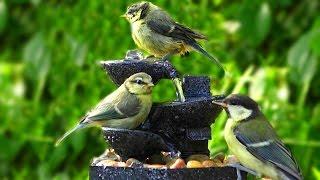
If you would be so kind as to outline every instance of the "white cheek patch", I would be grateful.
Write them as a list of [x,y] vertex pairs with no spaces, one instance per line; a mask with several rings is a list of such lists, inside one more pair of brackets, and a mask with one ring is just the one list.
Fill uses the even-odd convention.
[[249,117],[252,113],[252,110],[247,109],[241,106],[235,105],[228,105],[228,110],[232,119],[236,120],[236,121],[245,119]]

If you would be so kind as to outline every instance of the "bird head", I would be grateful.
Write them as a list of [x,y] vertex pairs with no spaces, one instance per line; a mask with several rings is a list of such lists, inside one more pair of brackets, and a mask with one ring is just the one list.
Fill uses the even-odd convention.
[[222,100],[214,100],[213,103],[222,106],[226,111],[229,117],[230,118],[239,121],[255,117],[256,115],[260,114],[260,110],[258,104],[248,96],[241,95],[235,94],[233,94]]
[[152,77],[149,75],[145,73],[141,72],[142,73],[137,73],[133,75],[130,76],[124,83],[125,87],[127,88],[130,93],[138,95],[147,94],[151,94],[154,84],[152,82]]
[[150,2],[147,2],[143,1],[141,2],[135,3],[128,7],[126,13],[121,17],[125,17],[130,23],[133,23],[137,21],[145,18],[148,13],[149,10],[152,5]]

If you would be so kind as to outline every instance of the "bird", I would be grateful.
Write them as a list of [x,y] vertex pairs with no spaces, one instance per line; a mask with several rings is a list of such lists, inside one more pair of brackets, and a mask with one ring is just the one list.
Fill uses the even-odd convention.
[[74,128],[68,131],[60,138],[56,141],[55,146],[57,146],[69,135],[76,130],[84,128],[90,126],[100,126],[110,128],[131,129],[135,128],[144,122],[148,115],[150,111],[152,104],[152,90],[154,85],[152,81],[152,77],[145,73],[141,72],[132,75],[124,81],[124,83],[120,86],[113,92],[107,96],[96,105],[93,109],[86,113],[86,114]]
[[208,58],[213,61],[225,72],[224,68],[218,59],[208,53],[196,40],[203,40],[208,39],[204,35],[197,32],[185,26],[174,21],[170,16],[170,15],[157,6],[149,2],[143,1],[131,5],[127,9],[126,13],[121,17],[125,17],[131,25],[131,31],[132,37],[136,45],[141,49],[146,51],[153,56],[161,58],[165,60],[172,55],[177,54],[183,55],[188,54],[190,50],[195,50],[201,53]]
[[221,106],[222,106],[227,113],[228,119],[224,129],[224,137],[231,153],[233,153],[239,161],[241,165],[256,172],[259,176],[263,175],[275,180],[299,180],[303,179],[301,172],[294,158],[289,150],[285,147],[284,143],[280,140],[272,126],[261,111],[257,103],[248,96],[236,94],[233,94],[222,100],[215,100],[212,102]]

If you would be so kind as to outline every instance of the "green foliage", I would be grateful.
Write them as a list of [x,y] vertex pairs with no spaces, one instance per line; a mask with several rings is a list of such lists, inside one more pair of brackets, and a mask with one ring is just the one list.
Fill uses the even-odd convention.
[[[0,112],[1,116],[0,137],[0,179],[49,179],[87,179],[90,159],[101,154],[106,146],[97,127],[80,131],[71,136],[56,149],[53,145],[55,140],[69,128],[73,126],[83,114],[103,97],[116,88],[96,62],[105,59],[121,59],[127,50],[136,48],[130,35],[130,25],[119,17],[133,1],[82,1],[0,0]],[[210,0],[196,1],[188,0],[178,1],[160,0],[154,2],[168,11],[178,21],[202,32],[209,37],[209,41],[203,42],[204,47],[218,57],[231,73],[231,77],[222,78],[218,68],[214,64],[197,53],[193,53],[187,58],[173,57],[172,62],[182,74],[209,75],[212,79],[212,94],[245,93],[256,99],[282,139],[290,147],[307,179],[320,179],[320,156],[316,155],[320,148],[319,134],[320,98],[320,70],[320,16],[319,12],[320,2],[311,0],[300,1],[282,0],[272,0],[268,1],[252,0],[236,1]],[[213,126],[213,140],[208,144],[212,153],[227,151],[222,134],[226,118],[223,112]],[[167,80],[162,80],[156,88],[153,95],[156,102],[175,99],[173,84]]]

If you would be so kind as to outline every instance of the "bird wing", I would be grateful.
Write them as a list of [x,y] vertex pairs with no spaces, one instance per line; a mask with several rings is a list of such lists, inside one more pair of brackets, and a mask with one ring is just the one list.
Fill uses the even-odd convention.
[[141,106],[140,100],[134,95],[127,92],[120,95],[121,97],[117,98],[120,100],[117,102],[113,102],[107,101],[108,96],[103,100],[92,110],[88,113],[84,121],[94,121],[105,120],[118,119],[122,119],[134,116],[138,114],[140,112]]
[[[155,17],[162,17],[164,18],[159,18],[147,20],[146,21],[147,26],[153,31],[159,34],[170,37],[178,41],[182,41],[191,46],[198,51],[213,61],[225,72],[225,70],[218,59],[211,55],[206,51],[202,48],[202,46],[195,40],[198,39],[205,39],[207,38],[203,35],[194,31],[187,27],[175,22],[170,18],[167,16],[159,16],[159,15]],[[159,13],[164,13],[162,12],[156,12]]]
[[172,20],[173,19],[167,18],[161,18],[163,19],[158,18],[158,19],[147,20],[146,23],[149,28],[153,31],[159,34],[166,36],[171,37],[178,40],[181,40],[187,43],[196,43],[195,39],[205,39],[207,38],[203,35],[194,31],[187,27],[183,25],[177,23]]
[[270,123],[263,116],[255,119],[252,119],[248,121],[244,121],[234,128],[234,133],[236,137],[246,148],[251,154],[260,160],[264,162],[273,164],[277,168],[281,171],[287,176],[292,177],[295,179],[301,179],[301,174],[299,169],[293,157],[290,152],[279,139],[275,133]]

